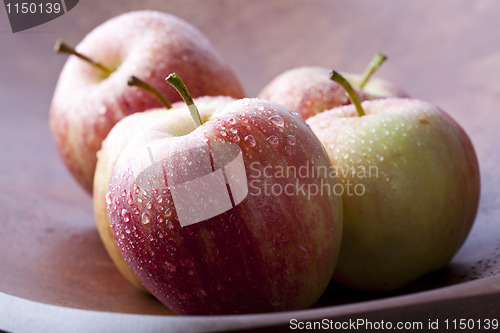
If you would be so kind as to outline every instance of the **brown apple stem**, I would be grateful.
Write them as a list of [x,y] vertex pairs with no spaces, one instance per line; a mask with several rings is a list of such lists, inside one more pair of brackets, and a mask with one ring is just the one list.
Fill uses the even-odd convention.
[[152,94],[160,100],[164,106],[169,110],[172,106],[169,100],[164,97],[157,89],[145,82],[141,80],[135,76],[130,76],[127,82],[128,86],[135,86],[139,87],[148,92]]
[[363,74],[362,79],[359,85],[359,86],[362,90],[366,84],[375,71],[376,71],[387,58],[387,56],[381,53],[377,53],[373,58],[371,61]]
[[366,115],[362,107],[359,99],[356,93],[349,82],[342,76],[337,72],[333,70],[332,71],[330,75],[331,75],[331,79],[336,82],[344,88],[347,92],[352,102],[355,106],[358,114],[358,116],[362,116]]
[[62,40],[60,38],[56,43],[54,47],[55,52],[61,53],[65,53],[69,54],[74,55],[100,69],[105,72],[108,76],[112,73],[112,70],[111,70],[99,62],[96,61],[82,54],[77,51],[72,47],[71,47]]
[[202,123],[200,115],[198,110],[196,106],[185,85],[180,77],[175,73],[171,73],[165,80],[174,87],[178,92],[186,103],[190,111],[191,115],[196,127],[200,126]]

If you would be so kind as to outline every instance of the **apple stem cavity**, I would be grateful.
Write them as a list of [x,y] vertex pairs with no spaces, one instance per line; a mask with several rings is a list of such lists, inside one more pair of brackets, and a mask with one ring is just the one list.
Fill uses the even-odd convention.
[[330,78],[334,81],[336,82],[344,88],[347,92],[352,102],[355,106],[359,117],[366,115],[362,107],[359,99],[356,93],[349,82],[341,75],[337,72],[333,70],[332,70],[330,74]]
[[54,47],[54,51],[58,53],[65,53],[69,54],[74,55],[87,62],[98,68],[107,74],[108,77],[113,71],[108,68],[99,62],[92,59],[82,54],[77,51],[72,47],[65,43],[63,40],[59,39],[56,43]]
[[149,84],[144,81],[141,80],[135,76],[130,76],[127,82],[128,86],[136,86],[152,94],[160,100],[164,106],[169,110],[172,106],[169,100],[164,97],[158,90]]
[[366,84],[375,71],[379,68],[384,61],[387,60],[387,56],[381,53],[377,53],[368,65],[363,74],[362,79],[359,85],[359,88],[363,89]]
[[191,115],[196,127],[199,127],[202,123],[200,115],[198,110],[182,79],[175,73],[171,73],[165,80],[176,89],[186,103],[190,111]]

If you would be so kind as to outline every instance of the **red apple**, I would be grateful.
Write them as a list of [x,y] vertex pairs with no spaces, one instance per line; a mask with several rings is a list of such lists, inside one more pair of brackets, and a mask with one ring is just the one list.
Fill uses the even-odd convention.
[[[214,95],[225,95],[241,98],[244,94],[238,81],[232,71],[203,34],[190,24],[174,16],[154,11],[137,11],[124,14],[107,21],[90,32],[77,47],[78,54],[90,61],[93,65],[74,56],[69,57],[60,75],[53,97],[50,113],[50,124],[57,147],[64,163],[75,178],[88,192],[92,192],[92,185],[96,162],[96,152],[101,148],[101,143],[115,123],[127,115],[161,106],[157,99],[144,93],[138,88],[128,87],[126,83],[129,76],[135,75],[156,87],[168,100],[175,101],[180,99],[174,89],[164,83],[164,78],[174,70],[182,75],[190,88],[193,96]],[[63,51],[74,52],[63,46]]]
[[[330,79],[330,74],[331,70],[320,67],[299,67],[284,72],[276,77],[263,88],[257,97],[279,103],[299,113],[304,120],[320,112],[351,103],[349,97],[341,86]],[[347,73],[343,74],[355,87],[356,93],[361,100],[367,100],[388,97],[407,97],[406,93],[389,82],[378,78],[371,78],[371,75],[375,70],[386,58],[382,55],[377,55],[372,61],[363,75]]]
[[445,267],[464,242],[474,222],[478,206],[480,190],[480,178],[477,158],[471,141],[460,125],[441,109],[420,100],[398,98],[359,102],[351,90],[355,104],[326,111],[308,119],[307,122],[326,148],[343,187],[344,228],[340,255],[334,278],[339,282],[350,287],[364,290],[381,291],[393,290],[404,286],[427,274]]
[[[216,110],[205,119],[197,117],[195,107],[188,103],[194,118],[190,120],[187,110],[174,110],[170,127],[153,125],[130,140],[119,156],[113,168],[107,198],[109,215],[116,242],[129,266],[140,281],[150,292],[168,307],[179,314],[220,314],[266,312],[306,308],[315,303],[324,291],[332,277],[340,245],[342,222],[341,200],[330,191],[317,191],[322,188],[332,188],[338,183],[328,173],[310,174],[298,177],[292,173],[300,168],[328,170],[332,165],[323,147],[311,130],[299,116],[280,105],[259,99],[241,99]],[[169,82],[175,81],[176,75],[168,77]]]
[[[111,130],[103,142],[100,150],[97,155],[97,161],[93,187],[93,200],[95,217],[99,234],[107,252],[122,275],[138,289],[146,291],[124,260],[120,250],[114,240],[114,235],[110,225],[106,202],[106,196],[109,190],[109,184],[112,169],[121,151],[138,132],[146,130],[150,127],[160,127],[171,128],[179,125],[185,120],[186,104],[183,101],[172,104],[172,110],[167,110],[164,108],[158,108],[132,114],[119,121]],[[235,100],[227,96],[206,96],[195,99],[197,105],[202,119],[206,119],[214,110]]]

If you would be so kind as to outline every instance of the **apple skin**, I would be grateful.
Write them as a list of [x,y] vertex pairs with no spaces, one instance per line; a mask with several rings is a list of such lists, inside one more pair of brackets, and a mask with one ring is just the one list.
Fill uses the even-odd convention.
[[[315,303],[324,292],[332,277],[339,251],[342,231],[342,206],[340,197],[328,192],[308,198],[304,195],[275,195],[262,191],[263,184],[284,185],[297,182],[294,176],[284,177],[263,172],[264,167],[313,165],[331,168],[331,163],[323,147],[306,123],[295,113],[277,104],[257,99],[243,99],[229,104],[212,114],[204,124],[194,130],[194,123],[184,128],[169,129],[160,126],[142,133],[152,137],[147,143],[155,153],[155,160],[163,161],[157,154],[169,156],[171,151],[179,151],[202,142],[235,143],[241,151],[246,169],[247,182],[252,185],[246,198],[232,209],[198,223],[181,227],[170,189],[150,189],[144,192],[136,183],[136,179],[151,163],[146,151],[144,139],[137,134],[122,151],[113,169],[107,198],[108,210],[115,239],[128,265],[144,286],[167,307],[177,313],[193,315],[269,312],[306,308]],[[331,186],[337,185],[336,178],[327,175],[323,178],[298,180],[306,184],[321,181]],[[186,156],[194,173],[202,157],[192,153]],[[165,181],[165,174],[172,172],[171,166],[164,166],[164,170],[154,175],[152,182]],[[179,172],[186,172],[187,166],[181,166]],[[269,136],[276,136],[279,140],[270,140]],[[182,114],[189,119],[188,111]]]
[[[385,99],[361,102],[366,115],[359,118],[353,105],[333,109],[309,118],[307,122],[323,143],[337,171],[340,183],[346,186],[349,181],[352,187],[361,183],[365,190],[351,191],[351,195],[343,194],[344,220],[342,247],[334,278],[337,282],[352,288],[373,291],[386,291],[398,289],[427,274],[445,267],[464,242],[474,222],[478,206],[480,191],[480,176],[477,158],[472,143],[463,129],[447,114],[438,108],[422,101],[411,99]],[[373,172],[362,174],[361,170],[369,170]]]
[[127,115],[162,106],[156,98],[136,87],[129,87],[126,82],[129,76],[134,75],[154,86],[171,102],[180,100],[178,93],[164,81],[166,76],[175,70],[190,88],[190,92],[193,97],[208,95],[226,95],[238,98],[244,97],[244,92],[233,72],[214,49],[206,37],[193,26],[175,16],[154,11],[135,11],[120,15],[105,22],[90,32],[76,48],[81,53],[100,62],[114,71],[108,78],[103,71],[74,56],[70,56],[62,70],[55,90],[50,110],[50,124],[57,147],[63,162],[74,177],[85,190],[91,193],[96,162],[96,154],[102,142],[114,124]]
[[[299,113],[304,120],[320,112],[340,106],[351,104],[348,94],[345,91],[340,85],[330,79],[330,74],[331,70],[320,67],[298,67],[284,72],[276,77],[264,87],[257,97],[279,103]],[[342,75],[353,85],[356,92],[361,101],[365,100],[389,97],[407,97],[407,94],[390,83],[384,80],[376,78],[371,78],[363,89],[356,88],[359,84],[362,77],[359,75],[346,73]]]
[[[109,191],[109,184],[112,169],[120,153],[134,135],[152,126],[169,128],[172,126],[180,126],[185,119],[182,113],[179,120],[174,117],[171,111],[164,108],[159,108],[137,113],[127,116],[118,122],[111,130],[103,142],[100,150],[97,154],[97,161],[93,187],[93,199],[94,211],[98,232],[108,254],[119,271],[133,286],[142,291],[147,292],[134,274],[130,269],[124,259],[119,248],[114,240],[114,235],[111,227],[107,209],[106,196]],[[235,100],[227,96],[205,96],[194,99],[201,116],[204,120],[217,109]],[[181,108],[185,113],[186,104],[182,101],[173,104],[172,109]]]

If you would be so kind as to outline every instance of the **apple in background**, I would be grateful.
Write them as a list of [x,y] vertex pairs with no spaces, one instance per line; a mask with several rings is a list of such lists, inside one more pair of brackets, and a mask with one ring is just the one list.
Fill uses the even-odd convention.
[[226,95],[238,98],[245,96],[235,75],[203,34],[190,24],[172,15],[154,11],[137,11],[127,13],[111,19],[91,31],[76,48],[78,53],[62,43],[61,51],[81,55],[87,62],[73,55],[68,59],[60,75],[54,94],[50,110],[50,124],[56,144],[63,161],[78,183],[91,193],[96,162],[96,154],[109,131],[119,120],[130,114],[162,106],[155,97],[144,93],[136,87],[128,87],[126,83],[129,76],[135,75],[156,87],[170,101],[180,101],[178,94],[164,82],[164,78],[174,70],[181,75],[189,86],[193,97],[208,95]]
[[[107,209],[106,196],[109,190],[109,184],[112,169],[121,151],[128,143],[134,135],[141,131],[147,131],[149,127],[157,128],[162,127],[171,131],[180,126],[191,126],[183,123],[187,120],[184,114],[188,112],[185,102],[181,101],[172,105],[172,111],[161,108],[154,109],[132,114],[119,121],[111,130],[103,142],[100,150],[97,155],[97,161],[93,186],[93,200],[95,217],[99,234],[107,252],[122,275],[138,289],[146,291],[124,260],[120,250],[114,240],[114,235],[110,223]],[[201,116],[204,120],[217,109],[233,101],[233,98],[226,96],[203,96],[195,99]]]
[[[474,222],[478,206],[480,190],[480,179],[478,163],[472,143],[464,130],[447,114],[435,106],[419,100],[398,98],[359,102],[351,89],[355,104],[326,111],[308,119],[307,122],[326,148],[340,180],[346,189],[351,188],[351,192],[342,194],[344,213],[344,227],[341,251],[334,279],[340,283],[356,289],[375,291],[389,291],[405,286],[426,274],[441,269],[448,263],[464,242]],[[340,80],[335,72],[333,76]]]
[[[297,178],[292,174],[283,174],[284,168],[315,167],[331,168],[331,163],[323,147],[311,130],[299,116],[280,105],[259,99],[242,99],[225,105],[203,119],[198,119],[192,103],[185,97],[189,108],[169,111],[171,126],[154,125],[133,137],[120,154],[112,170],[107,205],[115,240],[129,266],[142,284],[167,307],[179,314],[221,314],[266,312],[307,308],[318,300],[331,280],[340,246],[342,227],[342,200],[331,192],[307,193],[298,189],[322,185],[334,187],[337,179],[328,174],[312,177]],[[177,87],[183,86],[174,74],[166,80]],[[231,201],[226,210],[222,204],[229,193]],[[209,182],[223,174],[222,182]]]
[[[330,79],[330,74],[331,70],[320,67],[299,67],[284,72],[276,77],[261,90],[257,97],[279,103],[299,113],[304,120],[320,112],[351,103],[349,97],[341,86]],[[386,58],[384,55],[377,54],[373,59],[365,71],[363,75],[347,73],[343,74],[355,87],[356,93],[361,100],[367,100],[388,97],[407,97],[406,93],[387,81],[376,78],[370,77]]]

